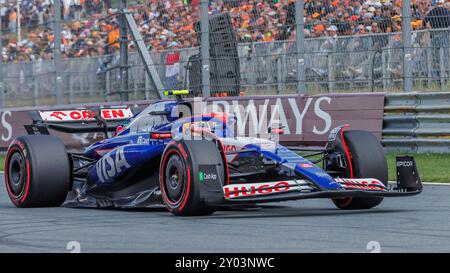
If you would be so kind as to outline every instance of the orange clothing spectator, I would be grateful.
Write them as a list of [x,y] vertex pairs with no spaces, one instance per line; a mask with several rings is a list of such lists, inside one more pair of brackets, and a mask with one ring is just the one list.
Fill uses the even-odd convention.
[[114,47],[119,48],[121,43],[117,42],[120,38],[120,33],[118,28],[117,28],[109,32],[108,41],[111,47]]

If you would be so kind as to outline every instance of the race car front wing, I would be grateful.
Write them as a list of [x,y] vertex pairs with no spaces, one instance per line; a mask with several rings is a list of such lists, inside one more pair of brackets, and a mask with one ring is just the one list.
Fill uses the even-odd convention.
[[336,178],[335,182],[341,184],[337,190],[323,190],[315,188],[310,181],[304,180],[289,180],[250,184],[234,184],[223,186],[224,195],[227,202],[236,203],[257,203],[272,202],[316,198],[328,198],[332,199],[350,197],[402,197],[415,195],[421,193],[423,188],[417,169],[415,161],[413,157],[405,156],[396,158],[397,178],[397,186],[392,185],[386,186],[380,181],[374,178]]

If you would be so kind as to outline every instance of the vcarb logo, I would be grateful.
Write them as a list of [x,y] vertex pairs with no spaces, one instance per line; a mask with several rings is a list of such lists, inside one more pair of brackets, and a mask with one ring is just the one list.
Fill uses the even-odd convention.
[[413,164],[413,161],[407,160],[409,161],[397,161],[397,167],[409,167],[413,166],[414,162]]
[[115,176],[120,173],[125,169],[126,170],[132,166],[126,160],[124,152],[124,148],[119,148],[116,152],[110,155],[106,156],[99,160],[96,166],[96,171],[99,179],[101,183],[104,183]]

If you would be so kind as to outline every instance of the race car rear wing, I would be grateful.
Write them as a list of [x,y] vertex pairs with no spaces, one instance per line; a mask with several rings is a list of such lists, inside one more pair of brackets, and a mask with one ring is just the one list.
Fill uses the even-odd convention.
[[62,110],[34,111],[29,112],[29,116],[34,122],[30,125],[26,125],[24,126],[28,133],[29,134],[49,134],[48,128],[65,133],[82,133],[103,132],[107,138],[108,136],[108,132],[116,130],[117,126],[134,116],[134,115],[130,107],[113,107],[109,108],[84,109]]

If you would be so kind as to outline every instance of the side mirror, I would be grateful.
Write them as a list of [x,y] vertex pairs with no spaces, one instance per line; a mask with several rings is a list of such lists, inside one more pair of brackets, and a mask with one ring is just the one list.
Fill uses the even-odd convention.
[[172,110],[171,117],[171,118],[180,119],[180,118],[192,116],[192,112],[190,104],[186,103],[180,103]]

